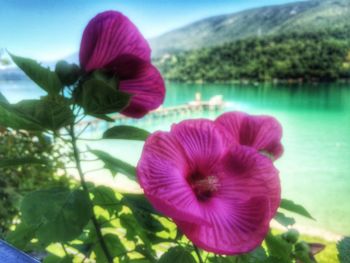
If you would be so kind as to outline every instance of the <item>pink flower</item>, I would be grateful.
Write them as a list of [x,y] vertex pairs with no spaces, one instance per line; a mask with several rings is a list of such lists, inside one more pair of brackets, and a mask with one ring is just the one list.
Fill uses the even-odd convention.
[[115,74],[119,79],[119,89],[133,95],[131,99],[130,103],[122,113],[130,117],[139,118],[143,116],[148,112],[159,107],[163,102],[165,94],[165,88],[163,79],[159,72],[151,63],[151,50],[147,42],[132,22],[127,17],[120,13],[115,11],[108,11],[99,14],[89,22],[83,34],[80,51],[80,63],[82,67],[87,73],[101,68],[111,74]]
[[188,120],[172,126],[170,132],[156,132],[147,139],[137,169],[138,178],[146,196],[157,210],[172,218],[185,235],[197,246],[208,251],[223,254],[235,254],[244,253],[252,250],[261,244],[269,228],[269,223],[275,214],[280,202],[280,183],[278,173],[271,160],[251,147],[228,143],[224,130],[213,121],[202,119],[197,120]]
[[230,142],[253,147],[262,153],[272,157],[274,160],[279,158],[283,152],[283,148],[281,142],[282,132],[282,128],[279,122],[275,118],[268,116],[254,116],[241,112],[229,112],[223,114],[216,119],[215,123],[223,129],[225,136]]

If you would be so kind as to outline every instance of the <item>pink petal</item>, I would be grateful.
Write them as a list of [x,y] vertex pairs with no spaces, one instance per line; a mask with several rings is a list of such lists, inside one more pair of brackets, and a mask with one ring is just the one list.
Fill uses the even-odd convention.
[[88,24],[84,31],[80,49],[80,63],[84,70],[88,72],[97,69],[103,68],[112,61],[116,61],[118,57],[128,55],[136,57],[145,61],[150,62],[150,56],[151,50],[147,42],[136,27],[127,17],[120,13],[115,11],[106,11],[95,16]]
[[129,104],[127,108],[123,110],[122,114],[132,117],[137,118],[141,118],[150,111],[156,109],[163,103],[165,95],[165,85],[162,77],[158,70],[151,64],[147,63],[140,67],[137,72],[133,79],[121,80],[120,83],[119,89],[133,95]]
[[264,155],[259,154],[253,149],[249,147],[236,145],[232,147],[230,151],[223,160],[223,168],[225,176],[222,177],[222,186],[217,196],[224,199],[233,197],[237,200],[246,200],[258,196],[263,196],[268,199],[269,203],[270,219],[274,217],[281,201],[281,189],[279,175],[279,171],[274,166],[272,161]]
[[144,190],[145,194],[157,210],[170,217],[189,221],[204,222],[204,220],[196,197],[186,180],[185,176],[188,172],[188,166],[183,153],[182,148],[179,144],[169,133],[161,132],[156,132],[149,137],[146,142],[143,150],[141,158],[137,166],[137,175],[141,186]]
[[203,169],[209,169],[217,164],[226,151],[226,147],[224,145],[223,137],[219,129],[215,125],[212,121],[204,119],[197,119],[195,120],[186,120],[172,126],[171,132],[176,138],[181,145],[187,158],[189,163],[193,169],[200,167]]
[[262,152],[271,155],[276,159],[282,155],[283,149],[281,142],[282,132],[282,128],[279,122],[275,118],[268,116],[253,116],[240,112],[229,112],[223,114],[217,118],[215,122],[223,131],[226,136],[226,139],[233,143],[239,143],[239,144],[253,147]]
[[191,223],[174,220],[183,233],[197,246],[209,252],[230,255],[246,253],[251,251],[261,244],[269,229],[269,220],[267,220],[268,204],[267,200],[262,197],[258,197],[242,202],[237,202],[231,205],[226,205],[216,206],[215,209],[206,209],[206,217],[210,219],[210,224],[206,225],[196,223],[198,222]]
[[274,216],[279,205],[280,199],[280,185],[278,176],[278,172],[274,167],[272,161],[268,158],[259,154],[252,148],[241,146],[235,146],[226,156],[222,161],[222,172],[219,176],[220,180],[220,188],[213,198],[208,202],[201,203],[202,213],[209,223],[205,226],[196,222],[186,222],[175,219],[175,221],[179,226],[186,236],[198,246],[208,251],[221,254],[236,254],[249,252],[261,244],[269,228],[269,223]]

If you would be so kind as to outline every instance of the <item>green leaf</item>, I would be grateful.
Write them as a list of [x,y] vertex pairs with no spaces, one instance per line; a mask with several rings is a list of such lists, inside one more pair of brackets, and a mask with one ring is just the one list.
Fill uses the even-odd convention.
[[292,255],[293,245],[287,242],[281,235],[277,235],[275,236],[270,232],[265,239],[268,250],[271,257],[278,259],[280,263],[292,263]]
[[103,137],[105,139],[117,139],[134,140],[145,141],[150,134],[148,131],[138,128],[131,126],[116,126],[111,128],[104,132]]
[[[125,247],[123,245],[118,236],[110,233],[104,235],[103,238],[106,244],[108,250],[113,258],[123,255],[126,251]],[[108,262],[102,249],[99,242],[97,244],[94,249],[94,250],[96,257],[96,261],[100,263],[108,263]]]
[[119,80],[117,76],[109,73],[104,70],[102,70],[98,69],[100,70],[95,70],[92,74],[92,78],[99,80],[104,82],[113,88],[118,88],[119,86]]
[[81,105],[84,109],[86,114],[95,115],[102,115],[106,114],[119,112],[128,106],[131,95],[127,93],[119,91],[116,87],[112,87],[105,82],[101,80],[97,79],[90,79],[85,81],[82,87],[75,95],[77,103]]
[[93,195],[93,204],[101,207],[107,210],[111,216],[112,215],[121,211],[122,207],[122,204],[116,197],[114,190],[108,187],[104,186],[99,186],[92,189],[91,192]]
[[37,230],[36,234],[39,240],[44,243],[59,242],[63,242],[72,240],[80,235],[84,227],[88,222],[92,213],[89,198],[83,190],[72,190],[64,188],[53,188],[53,189],[37,191],[29,194],[23,198],[20,211],[21,210],[23,222],[31,226],[36,226]]
[[127,206],[132,208],[133,209],[137,209],[146,212],[155,214],[160,215],[159,212],[157,212],[143,194],[132,194],[127,193],[123,194],[122,202]]
[[312,255],[310,252],[310,245],[303,241],[300,242],[298,242],[295,246],[295,257],[299,263],[314,263],[316,262],[312,259]]
[[[142,245],[138,245],[135,247],[135,251],[144,256],[144,259],[140,259],[140,261],[130,261],[136,263],[153,263],[157,262],[154,251],[149,249],[147,246]],[[130,262],[128,261],[127,261],[128,263]]]
[[39,164],[43,165],[47,163],[46,162],[42,160],[35,158],[28,157],[26,158],[12,158],[14,159],[4,158],[0,159],[0,168],[4,168],[16,166],[25,165]]
[[288,217],[284,214],[280,212],[277,212],[274,218],[277,222],[286,227],[288,227],[295,224],[295,219],[291,217]]
[[63,87],[56,73],[51,71],[49,68],[44,67],[34,60],[13,55],[9,54],[16,65],[33,81],[40,87],[47,92],[51,94],[58,94]]
[[133,213],[139,224],[147,231],[151,234],[154,234],[158,232],[164,231],[168,230],[151,214],[138,210],[134,210]]
[[12,105],[8,103],[1,100],[0,101],[0,126],[5,127],[11,128],[16,130],[23,129],[23,130],[38,131],[44,130],[44,128],[40,126],[40,124],[36,122],[31,118],[29,119],[24,116],[16,111],[12,106]]
[[302,206],[298,204],[295,204],[293,201],[285,199],[282,199],[280,206],[280,208],[284,209],[291,212],[298,214],[303,216],[314,220],[314,219],[308,211]]
[[135,215],[129,214],[121,214],[119,218],[121,226],[126,230],[126,236],[125,234],[126,239],[135,242],[137,242],[138,238],[139,237],[150,251],[148,252],[152,252],[152,245],[153,245],[150,239],[149,240],[149,236],[145,230],[139,223],[134,216]]
[[263,247],[259,247],[249,253],[243,254],[238,256],[234,256],[220,257],[210,258],[210,262],[215,263],[267,263],[267,256],[266,252]]
[[96,118],[98,118],[104,120],[108,122],[114,122],[115,120],[107,115],[103,114],[90,114],[90,116],[92,116]]
[[71,256],[58,257],[58,256],[51,254],[50,254],[44,259],[43,263],[73,263],[73,257]]
[[339,253],[338,256],[340,263],[350,263],[350,237],[345,237],[340,241],[338,242],[337,247]]
[[23,100],[18,103],[13,105],[13,108],[20,114],[27,119],[40,124],[43,128],[53,130],[57,130],[72,123],[74,117],[72,112],[67,101],[64,97],[60,96],[46,96],[38,100]]
[[127,176],[130,180],[135,180],[136,176],[136,168],[133,166],[125,162],[113,157],[107,153],[99,150],[90,150],[90,152],[94,154],[96,156],[103,162],[104,162],[105,168],[109,170],[112,174],[114,177],[117,173],[121,173]]
[[169,249],[167,252],[162,255],[158,262],[161,263],[180,263],[178,262],[185,263],[196,263],[196,261],[190,252],[189,252],[182,247],[178,246],[179,247],[174,247]]
[[12,231],[8,233],[6,237],[6,241],[14,246],[19,249],[24,250],[26,247],[35,236],[36,227],[31,225],[28,225],[22,222],[22,223],[16,226],[15,230]]

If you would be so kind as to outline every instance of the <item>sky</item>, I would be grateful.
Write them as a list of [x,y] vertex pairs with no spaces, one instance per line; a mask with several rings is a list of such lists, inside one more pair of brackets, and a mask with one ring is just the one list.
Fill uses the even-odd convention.
[[294,2],[294,0],[181,0],[0,0],[0,49],[4,48],[17,55],[28,57],[43,61],[48,61],[66,57],[78,51],[82,33],[89,20],[98,13],[107,10],[117,10],[122,12],[134,22],[147,39],[207,17],[235,12],[250,8]]

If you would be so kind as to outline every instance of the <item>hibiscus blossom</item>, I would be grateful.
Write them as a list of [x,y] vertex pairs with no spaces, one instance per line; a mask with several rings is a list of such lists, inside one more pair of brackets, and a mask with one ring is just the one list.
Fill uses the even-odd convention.
[[147,42],[132,22],[127,17],[120,13],[115,11],[107,11],[99,14],[90,21],[84,31],[81,43],[79,58],[81,66],[87,73],[99,69],[117,77],[119,81],[119,89],[133,95],[129,104],[122,112],[124,115],[136,118],[142,117],[148,112],[159,107],[163,102],[165,94],[165,88],[163,79],[159,72],[151,63],[151,50]]
[[220,254],[238,254],[247,252],[252,250],[261,244],[269,228],[269,223],[275,214],[280,202],[280,184],[278,172],[274,167],[271,159],[261,154],[254,148],[238,144],[231,144],[227,139],[226,130],[212,121],[203,119],[187,120],[172,126],[170,132],[156,132],[147,139],[137,169],[137,176],[146,196],[157,210],[172,218],[185,235],[197,246],[208,251]]
[[282,132],[282,128],[279,122],[274,118],[270,116],[255,116],[240,112],[229,112],[223,114],[216,119],[215,123],[223,129],[226,138],[231,142],[252,147],[276,160],[283,154],[283,148],[281,142]]

